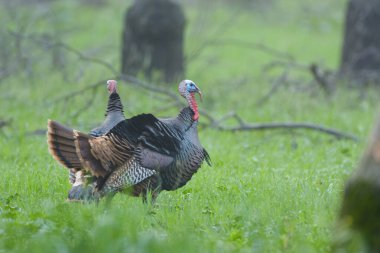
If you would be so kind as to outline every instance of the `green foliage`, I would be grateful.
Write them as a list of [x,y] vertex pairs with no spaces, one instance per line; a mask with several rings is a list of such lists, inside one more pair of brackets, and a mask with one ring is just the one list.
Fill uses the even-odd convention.
[[[230,133],[200,128],[200,139],[211,155],[214,165],[210,167],[204,165],[188,184],[179,190],[160,194],[154,206],[142,204],[141,199],[118,194],[111,203],[88,204],[68,203],[64,200],[69,189],[68,174],[48,153],[45,136],[32,134],[35,129],[46,129],[46,119],[52,118],[86,132],[102,121],[107,98],[105,86],[66,101],[55,101],[58,97],[104,79],[111,78],[112,74],[101,65],[82,61],[75,55],[65,52],[65,62],[62,68],[52,68],[52,62],[47,60],[53,52],[48,48],[39,52],[40,61],[36,62],[35,52],[24,49],[23,55],[37,64],[30,64],[30,72],[18,72],[0,83],[0,119],[14,118],[11,126],[0,129],[0,168],[2,179],[0,185],[0,252],[298,252],[329,252],[344,182],[356,165],[365,142],[338,141],[320,133],[305,131],[284,132],[280,131]],[[365,100],[360,100],[358,91],[341,88],[328,100],[318,86],[312,87],[305,73],[293,73],[301,85],[283,85],[264,105],[257,105],[257,101],[269,91],[280,71],[264,73],[261,67],[275,60],[273,56],[258,50],[231,45],[207,45],[200,54],[194,54],[204,41],[217,38],[221,40],[235,39],[262,44],[290,54],[304,64],[316,61],[331,68],[336,68],[339,58],[344,1],[326,1],[273,1],[273,8],[256,10],[246,9],[227,3],[189,3],[185,4],[188,23],[186,38],[186,50],[188,57],[187,76],[198,84],[205,96],[201,107],[211,112],[217,119],[233,109],[250,122],[297,121],[313,122],[353,133],[365,140],[374,119],[377,97],[370,90]],[[26,29],[27,34],[50,32],[55,29],[64,42],[90,56],[104,59],[118,69],[121,23],[129,1],[110,1],[100,8],[84,6],[75,1],[58,1],[51,4],[50,15],[55,21],[53,26],[39,18]],[[128,116],[161,108],[165,103],[152,94],[122,84],[119,90]],[[26,6],[19,7],[19,18],[26,20],[31,17],[20,15],[31,9]],[[163,117],[175,115],[177,108],[158,114]],[[4,23],[8,30],[17,27],[18,21],[8,22]],[[89,107],[87,103],[92,96],[95,102]],[[169,89],[175,91],[177,86],[173,84]],[[71,32],[60,33],[63,29]]]

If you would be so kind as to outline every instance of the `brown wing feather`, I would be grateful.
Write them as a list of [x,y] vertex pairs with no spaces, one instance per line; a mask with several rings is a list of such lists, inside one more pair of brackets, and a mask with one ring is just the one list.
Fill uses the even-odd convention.
[[88,170],[94,175],[98,177],[99,176],[103,176],[103,177],[108,174],[108,171],[104,168],[99,160],[93,155],[90,142],[94,137],[91,136],[80,132],[75,130],[74,131],[74,132],[76,152],[83,166],[84,167]]
[[124,139],[122,139],[113,134],[109,135],[90,139],[90,142],[92,154],[98,159],[106,170],[112,170],[117,167],[127,162],[133,155],[133,147]]

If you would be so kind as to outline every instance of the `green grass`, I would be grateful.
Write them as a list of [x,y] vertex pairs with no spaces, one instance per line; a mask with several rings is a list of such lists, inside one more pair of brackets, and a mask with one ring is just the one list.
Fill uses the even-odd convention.
[[[370,92],[366,100],[360,100],[358,92],[340,87],[332,99],[326,99],[317,86],[306,92],[292,89],[292,85],[282,87],[265,105],[257,106],[255,102],[270,90],[271,82],[261,71],[263,66],[274,60],[272,56],[258,51],[233,45],[209,46],[188,64],[187,77],[199,84],[205,96],[205,102],[199,105],[218,118],[233,109],[250,122],[297,121],[313,122],[356,134],[363,142],[339,141],[323,134],[307,131],[277,131],[230,133],[200,128],[200,140],[212,157],[213,167],[203,166],[186,186],[176,191],[160,193],[155,206],[143,204],[140,199],[118,194],[109,206],[103,202],[85,205],[65,202],[69,185],[66,171],[48,154],[45,136],[29,134],[36,129],[45,129],[48,117],[87,132],[102,121],[107,95],[105,87],[73,99],[68,102],[53,102],[56,98],[102,79],[112,77],[111,73],[100,66],[79,61],[72,55],[68,56],[69,65],[66,69],[69,81],[59,71],[51,69],[48,62],[50,51],[39,51],[42,61],[34,65],[34,76],[30,77],[24,71],[0,83],[0,118],[13,118],[12,126],[0,129],[0,252],[292,252],[330,252],[344,182],[356,165],[362,151],[376,111],[376,95]],[[186,51],[188,56],[207,39],[237,39],[254,43],[261,43],[292,55],[302,63],[319,62],[331,68],[338,68],[344,1],[327,4],[293,0],[278,1],[273,10],[242,10],[235,6],[219,3],[186,5],[188,24],[186,36]],[[121,20],[128,1],[113,1],[101,8],[83,6],[71,0],[53,7],[61,12],[56,18],[58,28],[79,29],[60,37],[73,47],[119,66],[119,55]],[[127,85],[121,85],[120,92],[128,116],[142,112],[153,111],[164,103],[151,94]],[[29,32],[51,31],[51,26],[42,19],[31,25]],[[93,94],[96,99],[94,104],[77,117],[76,113]],[[158,114],[163,117],[175,115],[177,108]],[[85,66],[84,75],[76,79],[80,66]],[[216,34],[222,22],[227,24],[220,34]],[[18,25],[8,20],[9,29]],[[176,84],[168,88],[176,92]],[[233,22],[226,22],[234,15]]]

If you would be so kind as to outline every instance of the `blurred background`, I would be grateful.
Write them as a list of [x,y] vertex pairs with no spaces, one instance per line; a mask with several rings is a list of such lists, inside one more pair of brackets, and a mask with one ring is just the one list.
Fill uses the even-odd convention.
[[[170,116],[170,99],[138,85],[139,79],[149,85],[162,87],[176,93],[176,84],[183,79],[193,79],[205,93],[206,97],[203,107],[218,117],[230,111],[237,111],[249,121],[279,121],[287,119],[301,120],[302,109],[312,96],[318,104],[349,96],[358,96],[360,101],[369,96],[365,88],[377,82],[378,53],[379,49],[377,34],[369,23],[376,24],[376,15],[363,20],[357,14],[366,10],[355,7],[363,5],[357,0],[352,2],[353,7],[349,10],[347,1],[339,0],[318,2],[293,0],[287,1],[275,0],[207,1],[108,1],[104,0],[80,1],[15,0],[11,1],[1,1],[0,72],[3,104],[0,118],[7,120],[5,113],[15,107],[8,108],[6,101],[29,103],[28,109],[43,104],[44,116],[67,110],[72,122],[76,122],[84,110],[98,111],[97,104],[102,104],[106,98],[102,81],[113,78],[135,86],[120,90],[128,104],[127,109],[132,114],[157,107],[157,111]],[[165,108],[154,103],[157,99],[140,100],[146,93],[169,103]],[[70,107],[64,102],[78,100],[75,108]],[[355,89],[356,93],[347,94],[344,88]],[[366,8],[377,1],[366,1]],[[281,105],[282,110],[275,109],[273,105]],[[346,14],[352,18],[345,20]],[[369,28],[363,32],[362,26]]]
[[[2,1],[0,54],[1,58],[0,81],[10,91],[10,85],[19,88],[17,96],[26,96],[22,101],[27,103],[34,99],[34,93],[46,94],[43,102],[54,101],[65,91],[74,91],[116,76],[121,72],[135,76],[154,85],[162,85],[174,92],[178,82],[184,78],[193,79],[205,92],[206,98],[203,107],[216,110],[215,114],[231,110],[247,111],[276,100],[276,93],[300,93],[304,96],[320,96],[323,101],[326,94],[330,96],[337,85],[333,77],[340,68],[342,55],[346,1],[282,1],[278,0],[264,1],[260,0],[244,1],[178,1],[173,3],[177,9],[165,8],[166,0],[154,4],[150,1],[96,1],[17,1]],[[122,89],[131,112],[135,113],[150,105],[138,103],[141,99],[140,88]],[[93,100],[106,99],[104,93],[90,89],[80,95],[84,106],[90,103],[89,99],[99,95]],[[290,99],[288,103],[299,106],[297,99]],[[297,118],[297,112],[281,111],[281,115],[291,113]],[[2,93],[5,99],[12,97],[12,93]],[[311,66],[316,67],[317,74],[313,74]],[[165,42],[158,42],[162,37]],[[74,109],[64,106],[69,111]],[[60,104],[54,103],[54,108]]]
[[[287,1],[274,0],[268,1],[257,0],[225,1],[108,1],[104,0],[88,1],[28,1],[17,0],[13,1],[1,1],[0,83],[8,88],[2,92],[3,101],[11,99],[15,90],[23,103],[48,103],[52,114],[57,108],[69,110],[74,122],[82,112],[60,103],[69,100],[75,100],[79,96],[78,107],[96,111],[97,102],[106,99],[105,92],[99,92],[100,82],[110,78],[118,78],[137,86],[120,91],[128,102],[127,108],[132,113],[158,106],[151,100],[140,102],[144,92],[152,96],[158,96],[153,92],[142,88],[130,78],[120,77],[121,73],[135,77],[153,86],[160,86],[173,92],[181,79],[192,79],[205,91],[206,97],[203,107],[218,116],[232,110],[238,111],[246,118],[252,121],[251,110],[255,110],[255,121],[266,121],[286,119],[290,113],[295,120],[299,120],[297,111],[304,107],[305,97],[318,97],[319,104],[334,99],[342,87],[355,88],[361,98],[369,96],[363,87],[371,86],[377,81],[378,49],[377,38],[369,23],[375,23],[376,19],[360,21],[356,14],[362,11],[352,1],[351,19],[344,20],[349,13],[348,2],[342,0],[317,2],[293,0]],[[260,107],[268,107],[270,112],[274,104],[281,104],[282,111],[274,110],[272,115],[260,113]],[[62,97],[62,92],[77,91],[81,89],[85,92]],[[35,93],[44,94],[44,101],[36,101]],[[171,110],[169,105],[157,111]],[[368,28],[366,33],[358,26],[364,26]],[[368,50],[362,50],[367,45],[373,46]],[[367,1],[368,6],[376,2]]]

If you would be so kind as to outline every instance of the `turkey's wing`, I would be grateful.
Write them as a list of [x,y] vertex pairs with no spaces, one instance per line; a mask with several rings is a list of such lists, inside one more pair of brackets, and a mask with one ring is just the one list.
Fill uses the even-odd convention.
[[94,157],[101,162],[103,168],[107,171],[111,171],[127,162],[131,158],[135,155],[134,153],[134,149],[128,141],[113,134],[108,135],[110,136],[105,136],[93,138],[89,141],[91,148],[91,152]]

